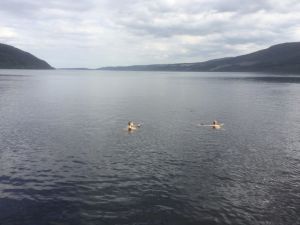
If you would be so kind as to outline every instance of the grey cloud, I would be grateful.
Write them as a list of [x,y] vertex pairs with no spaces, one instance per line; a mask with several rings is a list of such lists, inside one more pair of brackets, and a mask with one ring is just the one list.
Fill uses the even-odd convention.
[[298,12],[300,8],[300,2],[296,0],[193,0],[86,0],[79,1],[67,0],[51,0],[47,1],[33,0],[0,0],[0,41],[28,50],[47,60],[55,66],[62,67],[72,66],[77,67],[84,66],[97,67],[104,65],[120,65],[154,63],[164,63],[198,61],[219,57],[242,54],[281,42],[296,41],[300,39],[300,16]]
[[25,1],[27,2],[16,0],[4,0],[0,1],[0,11],[3,13],[12,14],[18,16],[30,15],[31,14],[39,9],[39,4],[35,1]]
[[[147,6],[141,6],[140,4],[132,5],[125,12],[122,8],[117,13],[121,15],[116,21],[124,27],[124,28],[140,35],[151,35],[164,37],[181,34],[200,35],[215,32],[222,32],[230,29],[234,30],[246,28],[250,29],[259,25],[260,21],[251,20],[251,14],[270,9],[273,13],[281,10],[282,5],[276,10],[277,4],[273,4],[269,1],[250,1],[233,0],[229,1],[217,1],[191,1],[191,4],[181,5],[181,7],[169,7],[169,11],[164,10],[160,11],[161,7],[153,7],[153,2]],[[240,24],[239,20],[249,17],[245,24]],[[292,23],[292,21],[285,21],[288,23]],[[159,6],[158,2],[155,6]],[[192,10],[194,14],[190,14]]]
[[37,17],[44,17],[45,11],[50,10],[59,10],[69,12],[78,13],[93,9],[94,1],[80,1],[64,0],[60,1],[56,0],[43,1],[37,0],[28,0],[24,1],[20,0],[0,0],[0,11],[7,14],[12,14],[19,17],[19,19],[27,19]]

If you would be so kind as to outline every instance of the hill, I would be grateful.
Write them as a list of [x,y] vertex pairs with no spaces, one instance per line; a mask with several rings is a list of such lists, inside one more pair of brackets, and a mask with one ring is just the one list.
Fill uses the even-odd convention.
[[21,50],[9,45],[1,44],[0,45],[0,69],[54,69],[48,63],[42,60],[27,52]]
[[248,54],[234,57],[223,58],[219,59],[211,60],[203,62],[191,63],[164,64],[144,65],[139,65],[123,67],[103,67],[98,69],[103,70],[116,70],[139,71],[201,71],[205,72],[209,71],[232,72],[279,72],[300,73],[300,42],[292,42],[290,43],[286,43],[275,45],[265,49]]

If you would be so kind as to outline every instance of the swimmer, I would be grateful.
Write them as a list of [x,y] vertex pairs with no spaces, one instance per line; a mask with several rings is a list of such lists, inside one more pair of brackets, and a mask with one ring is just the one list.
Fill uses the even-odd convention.
[[128,124],[127,129],[128,131],[132,131],[135,130],[141,126],[140,124],[135,124],[131,121],[129,121]]
[[211,123],[213,124],[198,124],[198,126],[212,127],[214,129],[218,129],[223,128],[221,127],[225,124],[221,123],[220,123],[215,120]]
[[219,124],[216,120],[214,120],[212,126],[213,129],[220,129],[222,125],[223,124]]

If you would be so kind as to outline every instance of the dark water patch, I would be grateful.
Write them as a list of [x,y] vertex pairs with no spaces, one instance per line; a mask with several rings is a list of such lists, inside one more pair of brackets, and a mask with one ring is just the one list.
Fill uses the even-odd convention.
[[57,200],[48,201],[44,202],[43,201],[21,200],[23,201],[4,198],[0,198],[0,208],[1,212],[0,216],[1,224],[5,224],[16,225],[20,224],[29,225],[48,224],[46,225],[59,224],[64,224],[68,225],[75,224],[83,224],[80,220],[79,212],[77,208],[74,203],[70,204],[69,202]]
[[297,84],[300,83],[300,76],[273,76],[269,75],[271,76],[252,76],[246,77],[248,76],[242,77],[215,77],[205,78],[208,79],[214,79],[228,81],[238,81],[242,82],[247,81],[257,82],[274,83],[293,83]]
[[246,79],[260,82],[260,81],[264,82],[281,83],[298,83],[296,84],[300,83],[300,76],[291,77],[287,76],[271,77],[266,76],[266,77],[245,78]]

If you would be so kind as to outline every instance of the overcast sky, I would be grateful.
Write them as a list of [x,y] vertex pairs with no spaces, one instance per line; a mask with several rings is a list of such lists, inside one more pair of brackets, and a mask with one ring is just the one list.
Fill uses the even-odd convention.
[[9,44],[27,51],[45,60],[55,67],[86,67],[95,68],[103,66],[142,64],[162,63],[195,62],[221,57],[238,55],[250,52],[282,42],[300,41],[300,0],[294,0],[79,0],[50,0],[46,1],[36,0],[0,0],[0,43]]

